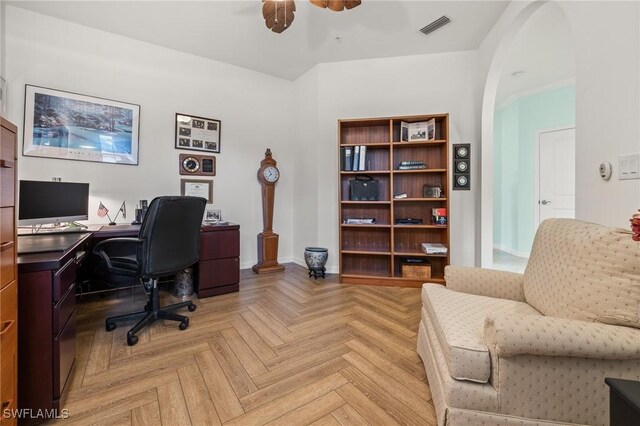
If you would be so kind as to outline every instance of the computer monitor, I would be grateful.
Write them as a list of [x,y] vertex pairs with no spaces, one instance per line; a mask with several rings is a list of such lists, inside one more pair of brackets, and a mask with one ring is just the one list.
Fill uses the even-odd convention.
[[78,220],[88,220],[89,183],[81,183],[46,181],[39,181],[21,180],[19,192],[19,211],[18,224],[22,226],[68,222]]

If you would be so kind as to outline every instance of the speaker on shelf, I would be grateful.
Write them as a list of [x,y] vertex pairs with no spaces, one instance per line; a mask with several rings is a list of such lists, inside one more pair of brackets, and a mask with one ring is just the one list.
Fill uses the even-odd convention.
[[470,144],[453,144],[454,155],[453,156],[453,190],[470,190],[470,161],[471,157],[470,148]]

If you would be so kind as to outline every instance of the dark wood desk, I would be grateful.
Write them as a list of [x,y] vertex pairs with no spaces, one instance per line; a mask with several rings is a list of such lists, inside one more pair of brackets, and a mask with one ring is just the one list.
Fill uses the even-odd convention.
[[[194,267],[194,289],[199,298],[214,296],[239,291],[239,262],[240,244],[239,225],[235,224],[225,225],[207,225],[201,227],[200,250],[200,261]],[[138,235],[140,225],[118,225],[110,226],[106,225],[92,232],[93,238],[92,245],[101,240],[118,237],[134,237]],[[93,269],[90,258],[84,269]]]
[[[18,376],[19,408],[24,409],[28,408],[36,411],[40,409],[57,410],[61,409],[61,399],[73,367],[76,353],[75,291],[76,285],[76,272],[88,253],[91,237],[90,232],[81,234],[66,234],[75,237],[73,242],[62,251],[22,254],[18,254],[18,273],[19,277],[18,298],[20,329],[18,335]],[[39,239],[44,249],[53,248],[54,234],[34,237]],[[38,423],[44,419],[21,419],[19,423],[29,425]]]
[[[138,236],[139,226],[125,225],[92,227],[91,232],[66,234],[25,235],[18,238],[18,249],[36,251],[38,244],[44,252],[35,252],[18,255],[19,290],[18,295],[19,316],[18,367],[19,408],[37,410],[61,409],[64,391],[74,365],[76,350],[75,298],[80,269],[93,261],[91,251],[96,242],[109,238]],[[200,262],[194,266],[196,280],[195,289],[200,298],[239,291],[239,225],[202,226],[200,245]],[[31,425],[43,421],[43,419],[22,419],[20,424]],[[63,241],[69,241],[68,247]]]

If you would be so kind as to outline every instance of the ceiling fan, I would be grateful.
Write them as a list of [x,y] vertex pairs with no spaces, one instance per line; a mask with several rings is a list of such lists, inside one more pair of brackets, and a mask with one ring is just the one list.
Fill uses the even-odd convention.
[[[262,0],[263,4],[262,11],[266,26],[272,31],[277,33],[281,33],[289,28],[294,19],[294,15],[296,8],[294,0]],[[321,8],[327,8],[336,12],[354,8],[361,4],[361,0],[308,0],[313,4]]]

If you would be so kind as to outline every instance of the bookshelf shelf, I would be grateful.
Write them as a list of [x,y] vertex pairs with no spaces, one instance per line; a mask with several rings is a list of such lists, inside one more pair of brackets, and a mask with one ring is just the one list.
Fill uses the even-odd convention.
[[[421,251],[421,243],[442,243],[449,248],[450,230],[448,225],[434,225],[431,221],[432,208],[446,209],[449,217],[449,176],[448,161],[449,129],[448,114],[339,120],[339,186],[340,282],[353,284],[388,285],[418,287],[427,281],[444,284],[444,267],[449,264],[450,255],[427,255]],[[400,142],[401,122],[420,122],[436,119],[436,139],[429,141]],[[359,175],[369,175],[378,180],[378,196],[381,201],[353,201],[349,199],[350,181]],[[412,279],[402,277],[401,261],[408,256],[427,259],[431,266],[431,279]],[[356,146],[367,146],[364,163],[366,170],[353,171],[347,169],[344,153],[348,146],[354,156]],[[442,198],[422,198],[424,185],[442,188]],[[401,170],[393,169],[403,162],[420,161],[426,165],[427,169]],[[376,218],[376,224],[344,224],[345,220],[351,218]],[[398,218],[411,218],[422,219],[423,224],[417,225],[394,224]],[[408,198],[393,199],[393,194],[406,193]]]

